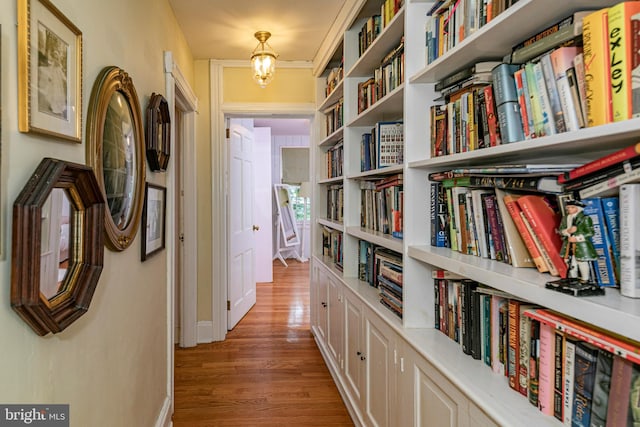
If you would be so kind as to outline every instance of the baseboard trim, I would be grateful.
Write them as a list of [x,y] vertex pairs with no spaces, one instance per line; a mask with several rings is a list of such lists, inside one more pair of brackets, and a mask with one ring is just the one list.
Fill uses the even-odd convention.
[[197,321],[197,344],[204,343],[209,343],[213,342],[213,321]]
[[173,427],[172,421],[171,406],[171,398],[168,396],[166,396],[159,414],[155,423],[155,427]]

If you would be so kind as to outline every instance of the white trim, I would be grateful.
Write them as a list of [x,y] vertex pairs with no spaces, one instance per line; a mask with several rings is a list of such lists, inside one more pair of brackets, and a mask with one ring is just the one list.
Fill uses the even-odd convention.
[[162,407],[158,416],[155,423],[155,427],[169,427],[173,426],[172,419],[172,413],[171,409],[172,405],[172,400],[168,395],[164,401]]
[[223,66],[220,61],[212,60],[210,64],[210,132],[211,138],[212,198],[212,270],[212,310],[211,317],[213,321],[212,334],[213,341],[221,341],[225,339],[227,330],[227,235],[226,210],[227,203],[226,144],[224,115],[220,108],[222,101],[223,73]]
[[316,55],[313,60],[313,66],[312,71],[314,76],[318,77],[326,67],[343,38],[346,30],[353,22],[367,0],[346,0],[343,6],[322,43]]
[[220,109],[223,114],[233,115],[235,117],[246,117],[267,116],[271,117],[275,115],[286,116],[297,116],[304,115],[313,116],[316,110],[314,103],[225,103],[220,105]]
[[198,344],[205,343],[209,343],[213,342],[213,321],[198,321],[197,326],[197,340]]

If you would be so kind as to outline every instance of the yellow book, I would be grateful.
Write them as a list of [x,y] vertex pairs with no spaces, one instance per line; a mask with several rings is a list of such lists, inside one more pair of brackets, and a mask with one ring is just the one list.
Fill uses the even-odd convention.
[[588,126],[596,126],[612,122],[611,109],[611,85],[608,77],[609,73],[608,19],[608,9],[606,8],[594,12],[583,18],[583,45],[584,57],[585,79]]
[[610,58],[611,69],[612,111],[613,122],[626,120],[632,117],[632,69],[639,65],[636,58],[637,54],[632,51],[634,37],[631,16],[640,13],[640,2],[630,1],[617,4],[609,8],[608,15]]

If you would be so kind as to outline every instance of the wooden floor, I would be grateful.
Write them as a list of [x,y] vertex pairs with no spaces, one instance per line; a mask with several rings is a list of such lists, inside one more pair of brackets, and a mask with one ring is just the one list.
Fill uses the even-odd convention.
[[274,282],[257,284],[257,303],[233,330],[229,332],[225,341],[185,349],[175,348],[175,409],[173,421],[175,427],[229,426],[354,426],[310,332],[309,319],[309,264],[288,260],[289,267],[285,268],[279,261],[274,262]]

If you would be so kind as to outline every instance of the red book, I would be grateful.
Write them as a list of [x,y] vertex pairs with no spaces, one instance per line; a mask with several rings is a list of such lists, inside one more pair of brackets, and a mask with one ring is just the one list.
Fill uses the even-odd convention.
[[489,130],[490,146],[496,146],[501,144],[501,140],[498,119],[497,117],[492,85],[489,85],[483,88],[485,96],[485,105],[486,111]]
[[517,203],[517,199],[521,196],[516,194],[506,194],[503,200],[516,227],[521,236],[524,243],[538,271],[543,272],[549,272],[545,262],[525,224],[520,214],[521,209]]
[[[634,367],[633,363],[619,356],[614,356],[613,364],[610,382],[610,387],[606,421],[606,425],[612,427],[626,427],[628,415],[629,407],[631,383]],[[639,366],[635,364],[635,370],[640,370]]]
[[564,183],[588,175],[630,159],[640,155],[640,142],[612,153],[573,169],[558,176],[558,183]]
[[562,241],[560,235],[556,232],[561,220],[559,213],[551,207],[545,196],[531,194],[520,197],[517,202],[535,234],[548,255],[559,276],[563,278],[567,277],[567,266],[560,254],[560,249],[562,245]]

